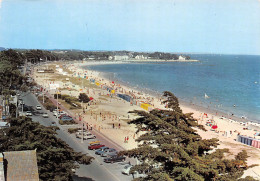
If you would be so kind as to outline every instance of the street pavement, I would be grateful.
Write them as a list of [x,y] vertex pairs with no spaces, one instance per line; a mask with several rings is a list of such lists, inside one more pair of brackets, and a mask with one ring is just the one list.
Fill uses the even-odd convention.
[[[123,175],[121,172],[124,166],[128,164],[129,159],[124,162],[112,163],[114,164],[102,162],[104,158],[100,157],[102,156],[95,155],[95,151],[89,150],[88,149],[89,142],[94,140],[84,140],[83,144],[80,139],[76,138],[75,134],[68,134],[67,129],[73,126],[64,125],[60,125],[56,117],[49,111],[44,108],[38,101],[35,95],[31,93],[24,93],[19,97],[22,98],[26,106],[29,106],[34,109],[33,112],[32,120],[40,123],[45,126],[50,126],[52,122],[56,122],[56,123],[60,130],[57,130],[57,136],[60,138],[73,148],[75,151],[84,153],[95,158],[90,165],[79,165],[79,167],[76,171],[75,175],[73,178],[74,181],[128,181],[132,180],[132,176]],[[111,140],[95,130],[91,132],[96,135],[98,140],[100,140],[102,144],[104,144],[109,147],[114,148],[118,150],[123,150],[123,148],[118,145]],[[41,113],[47,113],[49,116],[49,118],[43,118]],[[42,110],[36,110],[36,105],[41,105]],[[74,127],[80,126],[75,124]]]

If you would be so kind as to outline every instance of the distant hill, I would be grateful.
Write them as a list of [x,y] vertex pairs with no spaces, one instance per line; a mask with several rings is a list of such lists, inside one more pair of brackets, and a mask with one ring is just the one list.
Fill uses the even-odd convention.
[[2,47],[1,48],[0,46],[0,51],[2,51],[6,49]]

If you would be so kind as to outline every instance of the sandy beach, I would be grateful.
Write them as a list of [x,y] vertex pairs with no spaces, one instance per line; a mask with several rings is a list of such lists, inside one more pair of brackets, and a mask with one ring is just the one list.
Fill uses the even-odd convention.
[[[127,63],[125,62],[89,62],[77,61],[64,63],[60,62],[49,63],[47,67],[55,69],[55,74],[47,73],[37,73],[37,67],[35,67],[33,75],[34,80],[40,85],[46,89],[49,93],[54,94],[56,90],[50,88],[52,84],[58,84],[61,94],[65,94],[78,97],[79,93],[85,93],[94,99],[88,104],[83,104],[86,109],[84,114],[81,109],[76,109],[70,110],[76,115],[80,114],[83,115],[83,119],[87,126],[97,130],[124,148],[129,149],[137,147],[135,139],[143,133],[135,134],[136,129],[134,125],[129,125],[127,122],[137,116],[127,112],[134,110],[145,110],[139,106],[144,103],[150,106],[146,110],[158,109],[167,109],[166,105],[162,104],[163,98],[148,94],[144,92],[125,86],[102,77],[100,72],[83,69],[82,66],[104,64]],[[197,130],[203,139],[219,138],[219,144],[218,148],[226,148],[230,149],[230,153],[226,158],[234,158],[234,155],[242,150],[246,150],[249,156],[248,161],[248,165],[256,164],[260,164],[260,149],[249,146],[236,141],[238,134],[260,139],[260,136],[254,135],[260,131],[259,124],[238,118],[230,116],[226,114],[218,112],[180,101],[182,109],[184,113],[194,113],[193,117],[197,119],[199,124],[203,124],[208,131]],[[249,175],[260,179],[260,166],[248,169],[245,173],[243,177]],[[126,101],[116,96],[116,93],[127,94],[135,98],[135,103]],[[106,87],[113,88],[114,92],[109,92]],[[217,125],[217,129],[212,129],[211,125]],[[66,106],[65,100],[60,102]]]

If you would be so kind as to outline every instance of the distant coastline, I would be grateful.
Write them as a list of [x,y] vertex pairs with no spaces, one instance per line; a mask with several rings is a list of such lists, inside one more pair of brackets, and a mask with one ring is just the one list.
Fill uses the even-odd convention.
[[190,60],[192,59],[188,60],[168,60],[154,59],[147,59],[141,60],[131,59],[124,62],[130,62],[128,63],[135,62],[143,62],[141,63],[148,62],[146,63],[153,62],[199,62],[199,60]]

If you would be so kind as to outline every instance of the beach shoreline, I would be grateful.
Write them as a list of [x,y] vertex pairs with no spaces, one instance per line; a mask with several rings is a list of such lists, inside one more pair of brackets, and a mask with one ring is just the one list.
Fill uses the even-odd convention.
[[[214,116],[219,116],[233,120],[238,122],[245,123],[252,123],[258,126],[254,128],[259,132],[260,130],[260,124],[259,122],[255,120],[247,119],[242,118],[235,115],[230,115],[229,113],[210,107],[210,108],[191,102],[182,99],[178,97],[177,97],[179,101],[180,105],[181,108],[186,107],[189,109],[196,110],[202,112],[207,112]],[[88,62],[82,63],[84,64],[79,67],[90,71],[98,72],[99,78],[109,81],[115,81],[121,85],[129,89],[142,92],[147,91],[147,93],[145,93],[154,97],[162,96],[163,92],[159,92],[146,88],[136,87],[120,80],[113,80],[106,75],[110,73],[108,73],[96,71],[86,68],[86,66],[94,66],[112,64],[125,64],[129,63],[129,64],[133,63],[137,63],[137,61],[135,62],[119,61],[112,61],[114,62],[108,61],[103,61],[99,62]],[[142,63],[144,62],[139,62]],[[167,91],[169,90],[164,90]]]

